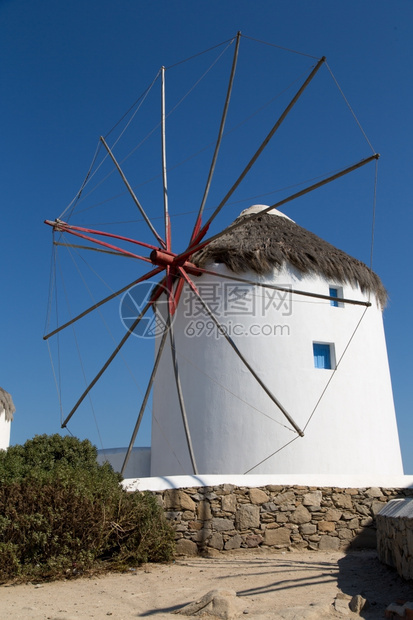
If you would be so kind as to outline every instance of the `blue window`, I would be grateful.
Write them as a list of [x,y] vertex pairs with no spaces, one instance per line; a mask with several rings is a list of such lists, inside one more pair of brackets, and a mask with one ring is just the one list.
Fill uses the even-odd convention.
[[332,362],[331,345],[322,343],[313,343],[314,363],[315,368],[322,369],[332,369]]
[[[329,290],[329,296],[335,298],[339,297],[338,296],[338,289],[333,287],[330,287]],[[330,305],[336,307],[340,306],[339,305],[338,301],[334,299],[331,299],[330,301]]]

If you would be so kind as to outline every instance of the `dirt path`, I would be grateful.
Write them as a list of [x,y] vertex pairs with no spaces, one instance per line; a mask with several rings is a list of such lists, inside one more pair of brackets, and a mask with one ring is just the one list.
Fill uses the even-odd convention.
[[[348,595],[361,594],[371,603],[369,609],[362,612],[362,617],[372,619],[383,618],[386,606],[397,599],[413,601],[413,584],[404,582],[394,571],[380,564],[374,552],[359,552],[346,555],[333,552],[276,553],[265,551],[225,553],[213,558],[185,558],[168,565],[149,565],[121,574],[112,574],[102,577],[83,578],[50,583],[0,587],[0,618],[40,620],[84,620],[88,619],[105,620],[110,616],[116,620],[151,617],[159,619],[184,618],[180,615],[173,615],[173,611],[197,599],[210,590],[219,588],[230,589],[237,591],[240,616],[258,619],[310,620],[344,617],[343,613],[334,609],[334,600],[339,591]],[[359,617],[349,611],[348,616]]]

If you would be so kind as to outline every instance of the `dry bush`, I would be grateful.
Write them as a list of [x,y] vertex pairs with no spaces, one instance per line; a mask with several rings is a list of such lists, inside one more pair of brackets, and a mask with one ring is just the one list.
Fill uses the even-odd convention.
[[108,464],[99,465],[96,460],[96,449],[87,441],[82,442],[72,437],[43,436],[33,438],[23,446],[13,446],[5,453],[0,453],[0,582],[11,580],[48,579],[77,575],[92,569],[117,569],[149,561],[168,561],[173,555],[173,532],[152,494],[126,493],[119,484],[120,478]]

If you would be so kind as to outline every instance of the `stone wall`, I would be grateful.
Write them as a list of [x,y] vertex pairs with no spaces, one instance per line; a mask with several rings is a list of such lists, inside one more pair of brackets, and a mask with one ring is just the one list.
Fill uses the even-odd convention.
[[394,567],[401,576],[406,579],[413,579],[413,499],[400,499],[389,502],[377,517],[377,548],[379,557],[382,562]]
[[167,518],[175,528],[178,553],[195,554],[213,549],[221,551],[243,548],[270,547],[277,549],[333,550],[376,546],[376,530],[375,517],[388,501],[397,497],[413,496],[413,489],[365,488],[348,488],[268,485],[260,488],[237,487],[228,483],[218,486],[166,490],[155,492]]

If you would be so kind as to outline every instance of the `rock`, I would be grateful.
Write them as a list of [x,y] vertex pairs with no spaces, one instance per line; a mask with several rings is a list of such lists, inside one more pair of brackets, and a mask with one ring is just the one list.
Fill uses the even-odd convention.
[[258,547],[263,541],[263,540],[262,536],[258,535],[250,535],[245,538],[245,542],[247,545],[247,547],[251,548]]
[[190,521],[188,524],[188,528],[191,530],[199,531],[199,530],[203,529],[203,524],[199,521]]
[[228,484],[227,483],[222,485],[221,490],[222,494],[225,495],[232,493],[236,485]]
[[234,529],[234,521],[229,519],[221,518],[213,518],[212,521],[212,529],[218,532],[226,531],[230,531]]
[[270,529],[265,531],[264,540],[264,544],[269,546],[282,545],[289,545],[290,543],[291,530],[281,527],[277,529]]
[[350,495],[345,495],[338,493],[336,493],[331,496],[336,507],[348,509],[352,509],[352,500]]
[[194,556],[198,555],[198,548],[196,544],[192,541],[184,539],[181,539],[177,541],[175,548],[175,555],[185,555]]
[[318,524],[318,530],[321,532],[331,532],[335,531],[335,523],[330,521],[319,521]]
[[375,516],[381,511],[386,504],[385,502],[377,501],[377,500],[372,502],[371,509],[372,514]]
[[337,537],[332,537],[327,535],[320,537],[319,546],[319,550],[321,551],[332,550],[338,550],[340,546],[340,539]]
[[230,620],[235,619],[238,615],[239,610],[237,597],[235,591],[231,590],[212,590],[206,594],[199,600],[184,607],[173,613],[189,616],[211,616],[225,620]]
[[224,550],[239,549],[241,545],[243,541],[242,537],[238,534],[236,534],[236,535],[227,540],[224,546]]
[[279,513],[276,514],[276,522],[279,523],[284,523],[288,522],[288,516],[284,513],[279,512]]
[[313,491],[315,492],[308,493],[304,495],[303,500],[303,505],[306,506],[311,506],[320,507],[322,498],[322,492],[320,491]]
[[342,615],[349,615],[350,609],[349,605],[351,598],[352,597],[341,592],[339,592],[336,597],[334,601],[334,607],[336,611]]
[[292,513],[290,517],[290,521],[291,523],[300,524],[306,523],[310,521],[311,521],[311,513],[304,507],[306,506],[299,505],[296,510]]
[[305,523],[300,526],[300,533],[303,535],[309,535],[313,534],[317,531],[317,527],[315,524],[311,523]]
[[369,497],[382,497],[383,495],[383,494],[380,488],[376,487],[372,487],[366,490],[366,495]]
[[229,494],[227,495],[223,495],[221,498],[221,507],[224,512],[236,513],[237,500],[236,496],[233,494]]
[[295,493],[291,491],[287,491],[287,492],[279,494],[273,498],[274,503],[278,505],[282,505],[288,503],[295,503]]
[[366,603],[367,603],[366,599],[362,596],[358,594],[358,595],[353,596],[349,603],[349,607],[352,612],[359,613],[366,607]]
[[212,515],[210,505],[208,501],[203,500],[198,503],[197,508],[197,518],[202,521],[206,521],[211,519]]
[[239,507],[236,513],[236,519],[237,529],[241,531],[253,528],[258,528],[260,524],[260,511],[259,506],[255,505],[244,504]]
[[269,497],[268,496],[265,492],[260,489],[256,488],[250,488],[249,493],[250,500],[252,504],[256,504],[259,505],[263,504],[268,501]]
[[326,521],[332,521],[336,522],[340,520],[342,515],[342,512],[333,508],[329,508],[325,514],[324,517]]
[[214,548],[218,550],[222,550],[224,547],[223,539],[221,534],[217,532],[214,532],[211,537],[207,544],[208,546]]
[[178,489],[168,489],[165,493],[164,498],[164,502],[166,510],[170,509],[187,510],[192,512],[195,511],[196,505],[194,501],[183,491]]

